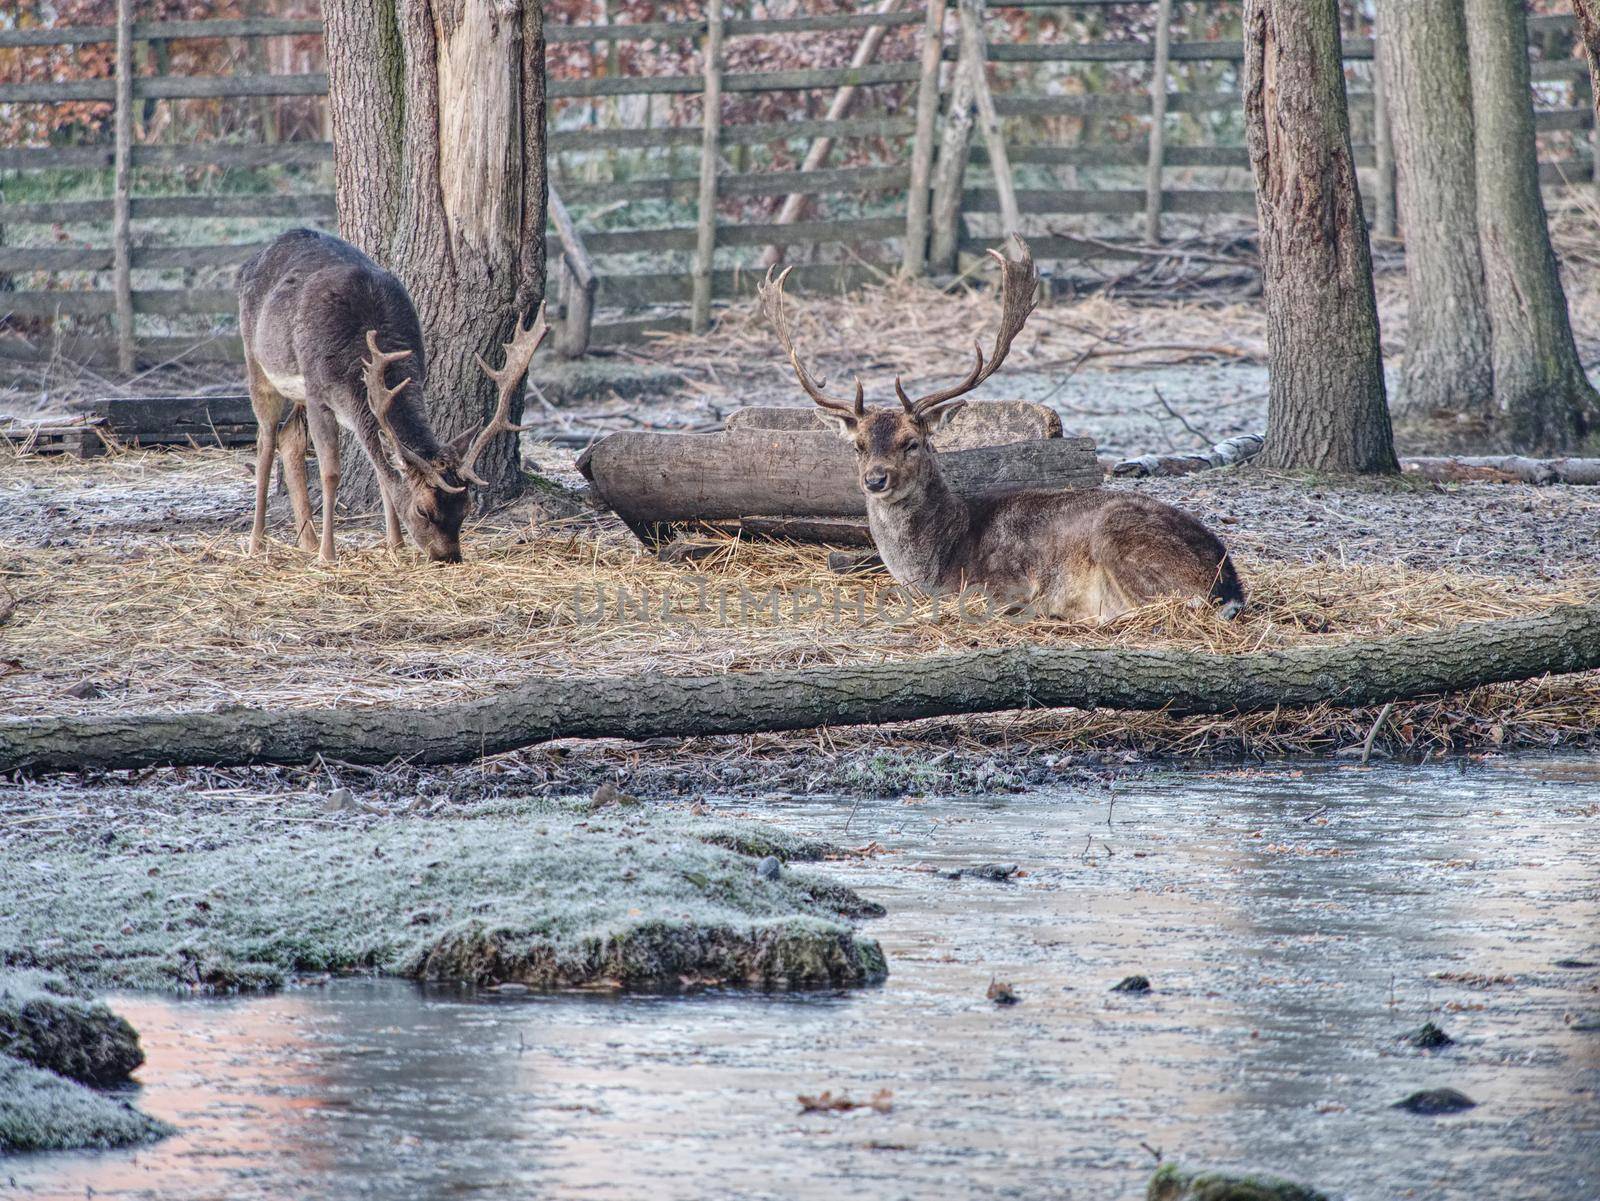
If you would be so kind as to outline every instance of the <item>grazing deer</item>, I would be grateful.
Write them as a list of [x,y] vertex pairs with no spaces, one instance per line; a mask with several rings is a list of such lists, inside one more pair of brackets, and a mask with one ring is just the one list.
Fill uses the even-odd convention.
[[531,329],[518,325],[498,372],[477,359],[500,391],[494,415],[484,427],[441,444],[429,424],[423,399],[425,369],[422,335],[414,305],[401,282],[347,242],[324,233],[302,229],[287,232],[243,264],[238,277],[240,320],[252,405],[258,425],[255,512],[248,550],[259,553],[265,530],[266,504],[274,453],[280,452],[302,549],[320,548],[313,531],[305,462],[308,439],[315,449],[322,489],[321,562],[334,562],[333,521],[340,472],[339,429],[351,431],[374,466],[383,503],[388,547],[400,547],[402,526],[433,562],[461,562],[459,534],[467,509],[466,484],[485,485],[473,468],[496,434],[521,430],[509,422],[509,406],[533,356],[548,330],[542,305]]
[[1018,238],[1020,262],[990,250],[1002,269],[1002,317],[992,354],[986,361],[980,343],[972,369],[960,383],[913,400],[895,378],[901,409],[865,408],[863,386],[857,378],[853,402],[830,396],[801,363],[788,325],[783,288],[788,269],[760,286],[761,305],[804,391],[854,446],[870,527],[880,557],[898,583],[933,594],[979,588],[999,604],[1054,617],[1111,619],[1160,597],[1176,596],[1217,603],[1224,618],[1235,617],[1244,604],[1243,588],[1225,547],[1205,526],[1185,512],[1145,496],[1114,490],[1031,490],[964,498],[951,492],[929,438],[967,402],[961,399],[996,372],[1034,307],[1038,276],[1026,245]]

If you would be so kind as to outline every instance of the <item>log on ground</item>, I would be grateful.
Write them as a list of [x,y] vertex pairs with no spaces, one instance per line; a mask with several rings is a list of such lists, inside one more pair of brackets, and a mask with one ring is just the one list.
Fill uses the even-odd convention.
[[[749,516],[859,517],[866,513],[852,450],[834,433],[735,428],[714,435],[630,431],[608,435],[581,458],[578,465],[605,504],[630,524],[734,519]],[[941,465],[952,488],[960,495],[1038,488],[1081,488],[1098,486],[1102,477],[1090,438],[1053,438],[949,452],[941,456]]]
[[1054,707],[1159,710],[1176,715],[1249,712],[1322,703],[1356,707],[1600,667],[1600,601],[1526,618],[1330,646],[1228,655],[1163,649],[1007,648],[878,664],[676,677],[646,675],[591,679],[540,679],[495,696],[427,709],[267,709],[240,707],[201,712],[9,719],[0,721],[0,773],[132,769],[161,765],[303,764],[318,758],[377,764],[401,757],[424,764],[467,761],[553,739],[682,737],[881,723],[940,716]]

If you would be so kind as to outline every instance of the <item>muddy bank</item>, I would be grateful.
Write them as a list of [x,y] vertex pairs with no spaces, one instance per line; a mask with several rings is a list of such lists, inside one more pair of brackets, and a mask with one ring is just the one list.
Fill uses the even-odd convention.
[[882,910],[850,890],[798,869],[758,870],[760,859],[727,847],[748,846],[789,860],[818,849],[745,824],[703,823],[689,813],[648,810],[612,793],[610,803],[496,802],[430,819],[415,796],[403,814],[371,810],[344,793],[291,797],[247,813],[144,809],[132,827],[99,812],[43,824],[0,848],[0,910],[10,915],[0,939],[0,958],[94,986],[219,991],[273,988],[297,973],[372,971],[421,979],[554,987],[670,988],[708,983],[765,987],[850,986],[879,980],[887,969],[876,941],[858,935],[849,921]]
[[33,972],[0,970],[0,1153],[119,1146],[149,1141],[171,1133],[172,1127],[137,1110],[128,1099],[104,1094],[95,1089],[125,1085],[144,1058],[134,1027],[60,978]]

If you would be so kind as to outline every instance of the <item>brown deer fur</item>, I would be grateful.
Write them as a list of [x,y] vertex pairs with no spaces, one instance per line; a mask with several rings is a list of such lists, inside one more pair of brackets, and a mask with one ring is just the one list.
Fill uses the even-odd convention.
[[1223,543],[1193,516],[1152,498],[1108,489],[1022,491],[965,499],[954,494],[945,481],[928,437],[966,403],[959,399],[995,372],[1033,307],[1037,276],[1024,244],[1019,263],[991,251],[1003,268],[1003,317],[995,349],[986,364],[980,347],[975,366],[961,384],[913,401],[895,381],[902,408],[866,410],[859,380],[852,403],[828,396],[803,367],[793,347],[783,309],[782,274],[762,287],[762,301],[804,389],[854,445],[873,540],[889,572],[903,585],[934,594],[977,588],[1001,605],[1054,617],[1108,620],[1157,599],[1172,596],[1216,603],[1230,620],[1244,605],[1243,587]]
[[[258,424],[255,516],[249,552],[258,554],[265,531],[266,500],[274,454],[280,451],[301,547],[333,562],[333,517],[340,473],[339,429],[351,432],[374,466],[383,502],[388,546],[399,547],[402,526],[432,561],[460,562],[460,530],[468,508],[466,485],[480,482],[472,470],[480,451],[496,433],[515,429],[507,419],[509,402],[545,332],[543,309],[531,329],[518,328],[499,372],[479,363],[501,386],[500,405],[484,429],[441,444],[429,424],[422,392],[426,376],[422,334],[413,303],[400,281],[347,242],[324,233],[303,229],[288,231],[244,263],[238,277],[241,328],[252,405]],[[305,463],[308,442],[315,447],[323,495],[321,540],[313,532]]]

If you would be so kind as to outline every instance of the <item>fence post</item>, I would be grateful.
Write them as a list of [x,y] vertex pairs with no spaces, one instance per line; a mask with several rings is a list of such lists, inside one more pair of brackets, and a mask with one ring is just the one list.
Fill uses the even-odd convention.
[[985,0],[958,0],[963,44],[970,43],[972,49],[967,65],[970,74],[973,94],[999,201],[1003,234],[1008,238],[1020,232],[1020,214],[1009,157],[1001,132],[998,117],[986,77],[987,48],[984,27]]
[[130,199],[133,86],[132,55],[132,0],[117,0],[114,126],[113,256],[118,370],[126,376],[134,369],[134,320],[131,283]]
[[1373,132],[1377,190],[1375,209],[1375,232],[1381,237],[1394,238],[1396,234],[1396,176],[1392,132],[1387,110],[1385,78],[1378,49],[1379,27],[1375,21],[1372,28],[1373,54],[1372,69],[1374,116]]
[[910,278],[923,274],[927,257],[928,224],[934,136],[939,102],[939,78],[943,49],[943,34],[946,0],[928,0],[916,115],[916,127],[912,153],[902,274]]
[[700,334],[708,328],[712,298],[716,227],[717,176],[720,147],[720,104],[722,77],[723,29],[722,0],[709,0],[706,9],[706,37],[704,59],[704,109],[698,197],[698,222],[696,250],[693,271],[692,330]]
[[1167,106],[1172,0],[1159,0],[1157,8],[1153,64],[1146,190],[1145,241],[1156,244],[1161,238],[1162,195],[1165,125]]

